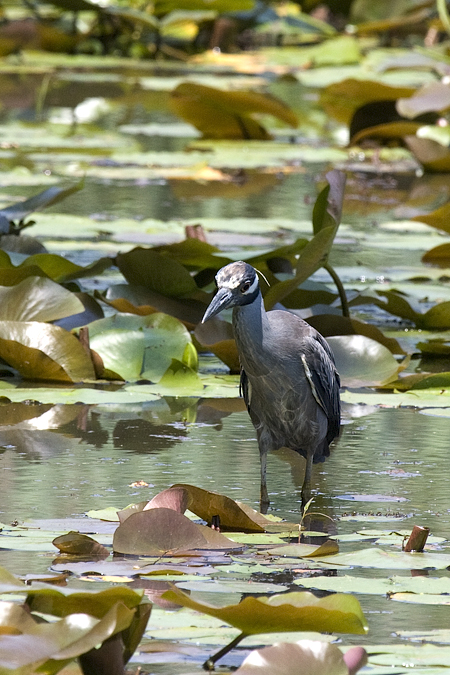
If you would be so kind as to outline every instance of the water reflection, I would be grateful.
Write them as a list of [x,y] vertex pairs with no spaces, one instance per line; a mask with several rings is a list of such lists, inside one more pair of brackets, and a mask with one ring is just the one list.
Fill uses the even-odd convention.
[[[120,508],[133,501],[142,501],[177,482],[186,482],[223,493],[257,507],[259,492],[259,457],[254,430],[248,417],[240,401],[162,399],[144,405],[112,406],[3,404],[0,409],[0,519],[23,520],[32,517],[63,517],[110,505]],[[447,500],[450,478],[441,468],[447,457],[447,422],[445,418],[427,417],[411,409],[368,409],[363,417],[364,406],[346,407],[346,423],[341,439],[325,463],[313,467],[313,488],[316,509],[334,516],[353,513],[380,513],[408,517],[414,513],[419,524],[429,525],[435,534],[445,534],[450,520]],[[274,513],[291,519],[299,517],[304,460],[288,449],[269,454],[268,465],[270,496]],[[141,480],[149,484],[150,488],[136,488],[131,485]],[[352,530],[353,525],[341,523],[338,528]]]

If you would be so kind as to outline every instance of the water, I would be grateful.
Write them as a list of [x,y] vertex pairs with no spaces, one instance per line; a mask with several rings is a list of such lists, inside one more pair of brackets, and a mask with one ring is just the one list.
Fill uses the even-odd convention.
[[[148,499],[174,483],[182,482],[223,493],[257,508],[259,500],[259,459],[254,429],[240,402],[163,399],[140,406],[32,406],[5,404],[0,407],[0,521],[8,523],[42,519],[82,518],[87,510],[113,506],[119,509],[130,503]],[[369,526],[379,529],[411,529],[414,524],[429,526],[433,535],[449,537],[448,418],[428,417],[413,409],[374,409],[361,407],[344,408],[345,424],[340,441],[326,462],[313,468],[314,508],[334,518],[341,535]],[[237,190],[228,197],[215,194],[207,187],[188,181],[186,190],[165,180],[151,182],[88,180],[82,192],[53,207],[51,211],[88,216],[97,213],[104,219],[117,217],[170,219],[250,217],[308,220],[317,191],[316,180],[323,178],[324,165],[316,165],[303,172],[280,177],[252,193]],[[448,198],[448,177],[394,177],[388,182],[351,174],[348,185],[344,220],[355,233],[373,233],[378,222],[409,212],[404,202],[424,204],[423,194],[437,206]],[[440,628],[448,623],[448,607],[420,607],[420,612],[382,597],[359,596],[371,628],[367,638],[346,638],[346,642],[387,643],[395,630]],[[272,513],[290,520],[299,519],[304,461],[293,452],[283,451],[268,456],[268,484]],[[363,249],[351,238],[339,240],[333,252],[333,265],[349,268],[347,279],[361,266],[372,271],[374,277],[389,268],[397,269],[405,264],[419,266],[421,251],[395,248]],[[70,81],[71,102],[53,92],[40,114],[42,118],[74,108],[91,96],[104,96],[109,105],[124,93],[121,86],[92,84]],[[122,104],[96,123],[105,128],[117,128],[119,124],[172,119],[165,109],[165,96],[158,92],[158,110]],[[0,550],[0,564],[19,574],[45,572],[53,559],[49,554]],[[29,87],[11,77],[18,94],[5,100],[2,122],[17,118],[37,121]],[[182,150],[189,140],[159,137],[151,140],[140,138],[143,150]],[[339,518],[350,513],[393,515],[397,517],[388,523],[350,522]],[[3,191],[12,196],[29,196],[38,190],[34,187],[8,187]],[[86,251],[72,249],[72,260],[86,264]],[[351,571],[368,576],[385,575],[385,571]],[[136,481],[145,481],[149,487],[132,487]],[[280,232],[282,242],[293,237]],[[342,550],[352,549],[352,544],[343,545]],[[24,161],[20,155],[11,164]],[[448,575],[447,571],[430,574]]]
[[[206,489],[225,493],[256,508],[259,500],[259,457],[254,429],[246,412],[227,412],[227,400],[193,401],[186,408],[186,400],[163,399],[143,406],[56,406],[33,419],[0,429],[0,467],[3,489],[0,495],[0,519],[4,522],[34,518],[64,518],[109,505],[123,508],[128,502],[146,499],[177,482],[192,483]],[[351,418],[353,407],[349,405],[344,411],[347,418],[340,440],[325,463],[315,465],[313,485],[317,505],[333,517],[354,511],[405,514],[406,526],[415,523],[429,525],[434,535],[448,536],[450,511],[447,499],[450,477],[442,465],[447,449],[448,419],[426,416],[413,409],[378,409],[363,417]],[[291,519],[299,515],[304,466],[304,460],[295,453],[285,450],[270,454],[268,462],[268,483],[273,513]],[[7,404],[2,406],[3,414],[13,405],[15,416],[24,404]],[[149,488],[129,487],[138,480],[148,482]],[[355,527],[347,523],[339,528],[344,532]],[[199,421],[186,423],[187,414],[191,419],[194,413]],[[375,495],[374,500],[364,501],[363,495]]]
[[[144,406],[55,406],[29,421],[0,428],[0,521],[6,523],[82,516],[87,510],[113,506],[119,508],[151,497],[174,483],[182,482],[219,492],[258,508],[259,492],[259,459],[254,430],[246,412],[227,412],[227,401],[189,401],[190,409],[181,401],[164,399]],[[447,453],[448,421],[442,418],[427,417],[412,409],[379,409],[361,417],[362,408],[349,406],[344,409],[346,423],[339,443],[325,463],[314,467],[313,477],[314,509],[327,514],[336,521],[339,535],[367,528],[383,530],[412,529],[414,524],[429,526],[433,535],[448,537],[450,517],[448,498],[450,477],[442,464]],[[367,638],[346,637],[346,642],[371,644],[392,642],[393,631],[437,628],[446,624],[448,607],[422,607],[420,613],[412,613],[409,605],[374,596],[359,596],[371,629]],[[284,451],[268,455],[268,484],[272,513],[291,520],[299,520],[304,460],[294,453]],[[45,572],[54,557],[46,553],[0,551],[0,564],[18,573]],[[375,523],[340,521],[340,516],[356,512],[398,516],[394,521]],[[3,414],[11,418],[30,415],[30,406],[7,404],[2,407]],[[366,576],[387,576],[385,571],[360,570],[342,572]],[[150,486],[137,488],[130,484],[143,480]],[[195,413],[197,421],[186,424],[183,420]],[[341,543],[341,550],[351,550],[355,545]],[[432,576],[449,575],[445,572],[431,572]]]

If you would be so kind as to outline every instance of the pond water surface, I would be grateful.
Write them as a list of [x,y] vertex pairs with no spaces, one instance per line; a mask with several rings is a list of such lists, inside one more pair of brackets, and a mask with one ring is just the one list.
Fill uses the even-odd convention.
[[[44,519],[84,518],[85,511],[112,506],[123,509],[128,503],[144,501],[178,481],[223,493],[257,508],[259,499],[259,460],[255,432],[240,400],[161,399],[140,405],[66,406],[1,405],[0,412],[0,521],[7,523]],[[410,530],[414,524],[429,526],[433,535],[450,538],[449,418],[424,415],[415,408],[378,408],[344,405],[344,426],[341,439],[326,462],[313,468],[314,508],[336,519],[338,534],[348,534],[362,528]],[[167,181],[87,180],[85,189],[49,211],[108,219],[123,217],[136,219],[136,230],[142,218],[175,219],[246,218],[309,220],[316,193],[316,179],[323,178],[324,164],[305,166],[305,172],[277,177],[270,187],[255,188],[255,194],[240,196],[238,189],[230,199],[207,191],[209,187],[195,182],[181,190]],[[334,250],[332,260],[346,281],[359,281],[368,272],[372,281],[404,271],[405,278],[419,269],[423,245],[405,236],[402,243],[361,246],[361,237],[374,232],[377,223],[401,215],[421,190],[429,190],[429,201],[446,201],[449,190],[446,177],[436,183],[411,173],[384,181],[350,174],[344,229]],[[389,643],[395,630],[423,630],[448,626],[449,607],[420,606],[420,612],[411,610],[411,605],[391,602],[386,597],[360,596],[371,630],[366,638],[349,638],[346,642]],[[268,484],[272,513],[292,521],[299,518],[304,461],[294,453],[285,451],[268,456]],[[281,228],[278,233],[227,233],[225,229],[210,235],[215,244],[221,240],[229,251],[244,245],[250,249],[292,240],[296,235]],[[46,572],[53,557],[47,553],[0,550],[0,564],[19,574]],[[50,250],[63,251],[81,265],[98,256],[102,243],[94,251],[59,231],[47,244]],[[142,105],[129,108],[127,115],[116,115],[118,122],[174,122],[164,106],[156,113]],[[151,140],[138,136],[144,150],[180,150],[190,141],[187,137],[171,140],[169,135]],[[83,94],[82,84],[72,83],[73,106],[55,99],[42,114],[66,113],[93,93]],[[4,197],[33,194],[37,188],[7,186]],[[381,522],[347,519],[353,513],[386,516]],[[174,668],[155,664],[151,672],[179,672]],[[33,105],[23,105],[20,115],[33,117]],[[172,240],[162,225],[156,240]],[[103,126],[113,125],[114,111],[103,119]],[[352,550],[352,543],[341,545],[341,550]],[[131,486],[143,480],[148,487]],[[449,576],[446,572],[433,572],[434,576]],[[134,244],[124,236],[124,247]],[[374,576],[387,573],[370,570]]]

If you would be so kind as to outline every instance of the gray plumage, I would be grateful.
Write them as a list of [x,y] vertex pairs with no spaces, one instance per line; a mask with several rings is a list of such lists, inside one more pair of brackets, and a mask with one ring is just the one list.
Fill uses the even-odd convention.
[[226,308],[233,307],[233,328],[241,365],[241,391],[257,434],[261,460],[261,509],[266,510],[269,503],[266,481],[266,459],[268,451],[287,446],[306,458],[306,468],[302,491],[303,506],[309,498],[312,464],[323,460],[329,453],[329,444],[339,435],[340,423],[339,375],[336,370],[333,355],[327,343],[319,333],[302,319],[291,313],[279,310],[265,311],[256,270],[246,263],[239,261],[223,267],[216,275],[217,292],[203,317],[203,323]]

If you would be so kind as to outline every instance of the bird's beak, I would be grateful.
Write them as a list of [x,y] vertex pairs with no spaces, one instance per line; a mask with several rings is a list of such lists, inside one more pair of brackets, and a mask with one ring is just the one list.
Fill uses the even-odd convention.
[[204,315],[202,321],[203,324],[208,320],[227,308],[231,305],[233,299],[231,290],[227,288],[220,288],[216,294],[213,298]]

